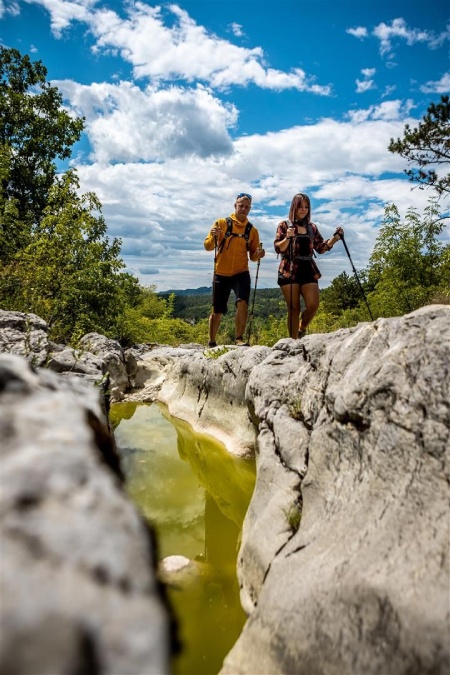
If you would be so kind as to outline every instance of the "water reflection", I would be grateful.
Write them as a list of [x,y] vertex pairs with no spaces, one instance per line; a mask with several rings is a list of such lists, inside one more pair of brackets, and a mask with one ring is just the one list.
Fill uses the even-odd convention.
[[239,601],[239,592],[236,574],[236,561],[241,528],[255,482],[255,461],[238,459],[229,455],[223,446],[207,436],[193,433],[192,428],[184,422],[170,417],[164,405],[152,404],[117,403],[111,407],[111,420],[126,476],[129,494],[157,530],[161,558],[180,554],[194,561],[196,573],[168,588],[180,624],[181,637],[184,647],[182,652],[173,662],[173,672],[177,675],[213,675],[220,670],[223,659],[238,637],[246,618]]

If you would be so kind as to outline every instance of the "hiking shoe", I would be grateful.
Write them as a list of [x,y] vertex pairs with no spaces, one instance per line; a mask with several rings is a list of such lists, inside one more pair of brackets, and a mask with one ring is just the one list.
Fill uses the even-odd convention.
[[216,345],[218,344],[214,341],[209,341],[208,343],[208,347],[211,348],[218,346]]
[[296,339],[301,339],[306,335],[307,331],[305,330],[299,330],[298,333],[298,338]]
[[239,337],[235,339],[235,345],[238,346],[250,346],[248,342],[245,342],[243,338],[241,337]]

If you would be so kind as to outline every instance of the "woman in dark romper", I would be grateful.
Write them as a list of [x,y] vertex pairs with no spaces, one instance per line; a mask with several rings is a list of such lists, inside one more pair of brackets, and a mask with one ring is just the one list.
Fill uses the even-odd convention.
[[[313,257],[314,251],[320,254],[330,250],[343,234],[343,229],[338,226],[332,238],[325,241],[321,235],[316,225],[311,222],[311,210],[310,199],[306,194],[298,193],[293,198],[289,213],[289,219],[279,223],[274,243],[275,251],[282,256],[278,271],[278,284],[281,289],[288,308],[288,315],[287,322],[290,338],[302,338],[306,333],[306,329],[314,317],[319,306],[319,294],[318,279],[322,277]],[[305,308],[300,317],[300,297],[304,298]]]

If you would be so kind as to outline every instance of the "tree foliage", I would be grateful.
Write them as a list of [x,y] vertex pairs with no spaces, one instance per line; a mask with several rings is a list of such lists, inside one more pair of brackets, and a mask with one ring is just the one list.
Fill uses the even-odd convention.
[[29,243],[31,234],[25,223],[19,219],[19,211],[18,200],[7,196],[7,187],[10,168],[11,154],[11,149],[7,146],[0,146],[0,265],[4,266],[14,254]]
[[429,202],[422,219],[415,208],[409,209],[403,223],[394,204],[386,208],[384,220],[369,263],[369,277],[375,289],[371,294],[371,301],[378,316],[394,316],[410,312],[430,302],[436,294],[445,293],[450,281],[445,266],[449,246],[444,244],[439,238],[444,228],[444,219],[440,217],[436,197]]
[[[391,139],[388,148],[390,152],[398,154],[407,160],[409,165],[415,165],[405,171],[411,181],[417,182],[421,187],[433,187],[439,195],[450,192],[450,173],[443,175],[439,173],[439,168],[449,163],[450,159],[450,107],[449,96],[442,96],[439,104],[431,103],[425,116],[417,128],[411,129],[409,125],[405,126],[403,138]],[[433,165],[438,168],[427,168]]]
[[0,297],[5,308],[28,312],[32,311],[40,316],[49,324],[53,340],[69,341],[88,332],[96,331],[113,336],[117,331],[117,324],[126,306],[137,302],[139,295],[138,283],[134,277],[120,271],[125,266],[119,257],[120,241],[115,238],[111,243],[106,236],[106,224],[101,214],[98,200],[93,193],[78,194],[79,185],[75,174],[68,172],[56,180],[50,190],[41,221],[28,244],[14,255],[0,273]]
[[10,152],[9,159],[9,170],[6,176],[2,174],[2,188],[8,198],[15,200],[20,220],[31,227],[40,221],[46,204],[49,191],[53,183],[56,172],[55,160],[70,158],[72,145],[79,139],[84,125],[84,119],[71,117],[62,105],[62,97],[57,88],[52,86],[46,81],[47,71],[41,61],[32,62],[28,55],[22,56],[18,50],[0,47],[0,146]]
[[333,279],[330,286],[324,289],[321,293],[320,299],[325,311],[331,315],[339,315],[345,310],[357,307],[361,299],[361,292],[354,276],[350,277],[345,271]]

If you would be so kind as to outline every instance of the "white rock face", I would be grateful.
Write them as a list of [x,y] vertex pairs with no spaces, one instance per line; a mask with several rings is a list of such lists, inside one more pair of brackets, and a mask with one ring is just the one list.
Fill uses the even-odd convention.
[[155,574],[154,552],[147,527],[124,493],[117,474],[118,463],[102,410],[101,391],[77,378],[67,378],[43,369],[35,373],[21,356],[0,354],[0,537],[1,543],[0,578],[1,592],[0,615],[0,671],[6,675],[52,675],[58,673],[92,673],[140,675],[169,673],[169,617],[159,594]]
[[144,355],[137,363],[136,379],[141,385],[126,399],[151,401],[156,399],[167,404],[170,414],[188,422],[195,431],[212,435],[226,446],[229,452],[241,456],[253,456],[255,450],[257,431],[251,412],[245,401],[245,392],[250,373],[271,351],[268,347],[257,347],[232,350],[216,359],[207,357],[201,347],[194,349],[186,349],[165,347],[153,350]]
[[109,339],[96,333],[90,333],[81,339],[79,349],[55,344],[48,339],[48,326],[42,319],[33,314],[19,312],[0,310],[0,352],[21,355],[34,367],[40,367],[54,371],[66,376],[77,377],[95,384],[101,382],[112,401],[122,400],[124,394],[134,383],[134,378],[136,363],[132,352],[126,354],[117,341]]
[[[239,564],[243,604],[251,614],[241,637],[225,661],[222,673],[232,675],[262,673],[399,675],[450,672],[449,472],[450,462],[450,306],[428,307],[398,319],[381,320],[329,335],[314,335],[299,342],[288,340],[278,343],[269,357],[251,372],[247,395],[261,421],[258,442],[258,477],[256,489],[245,522]],[[299,500],[304,504],[300,527],[296,528],[293,515]]]

